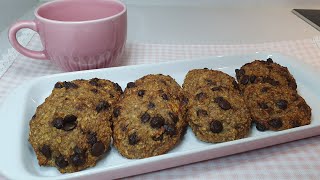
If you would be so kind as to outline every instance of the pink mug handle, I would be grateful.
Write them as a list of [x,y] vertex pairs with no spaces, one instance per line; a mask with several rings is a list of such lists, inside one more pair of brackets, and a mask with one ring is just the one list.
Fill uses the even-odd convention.
[[16,35],[19,30],[23,28],[28,28],[33,30],[34,31],[38,32],[37,30],[37,26],[35,22],[36,21],[20,21],[11,26],[8,33],[9,37],[9,40],[12,46],[20,53],[28,57],[35,59],[42,59],[40,60],[48,59],[44,51],[38,51],[30,50],[22,46],[17,40]]

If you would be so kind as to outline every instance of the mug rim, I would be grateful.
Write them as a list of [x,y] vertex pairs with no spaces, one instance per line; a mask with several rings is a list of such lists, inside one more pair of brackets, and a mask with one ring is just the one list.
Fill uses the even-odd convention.
[[119,4],[123,7],[123,10],[120,12],[114,15],[103,18],[96,19],[92,20],[76,21],[66,21],[54,20],[50,19],[40,16],[38,12],[40,9],[41,8],[50,4],[59,3],[57,2],[66,1],[74,1],[72,0],[56,0],[48,2],[42,4],[38,7],[35,9],[34,14],[36,18],[40,20],[45,21],[52,23],[65,24],[75,24],[92,23],[96,23],[109,20],[114,19],[118,17],[123,15],[127,10],[126,5],[122,2],[118,0],[102,0],[105,1],[115,2]]

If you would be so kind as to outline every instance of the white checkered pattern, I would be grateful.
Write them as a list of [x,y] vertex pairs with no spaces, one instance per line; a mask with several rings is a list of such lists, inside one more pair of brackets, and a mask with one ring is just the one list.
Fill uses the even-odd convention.
[[[192,164],[127,178],[128,179],[229,179],[250,179],[254,180],[261,179],[320,179],[320,136],[314,137],[271,147],[216,159]],[[320,60],[319,37],[310,39],[291,41],[273,42],[257,44],[221,45],[176,45],[128,43],[126,47],[125,53],[117,65],[120,66],[127,65],[151,63],[188,59],[207,56],[226,55],[233,55],[246,54],[256,52],[277,52],[294,57],[317,68],[320,68]],[[27,80],[37,77],[62,72],[48,61],[35,60],[19,55],[8,71],[0,78],[0,104],[2,104],[6,95],[14,88]],[[41,49],[39,36],[35,35],[28,45],[28,48],[35,49]]]

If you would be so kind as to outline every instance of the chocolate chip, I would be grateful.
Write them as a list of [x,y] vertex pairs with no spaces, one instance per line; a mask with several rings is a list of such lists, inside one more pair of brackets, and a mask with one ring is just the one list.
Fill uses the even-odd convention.
[[226,100],[222,101],[218,104],[223,110],[229,110],[231,107],[230,103]]
[[244,75],[241,80],[240,83],[244,85],[248,84],[249,80],[249,76],[248,75]]
[[116,91],[120,92],[122,95],[123,91],[121,87],[118,83],[113,83],[114,87],[115,87]]
[[114,117],[118,117],[120,114],[121,107],[115,107],[113,111],[113,113]]
[[298,127],[301,126],[301,122],[297,120],[292,120],[291,122],[292,128]]
[[97,78],[93,78],[89,80],[89,84],[90,84],[94,86],[99,86],[99,82],[98,84],[99,79]]
[[268,107],[267,103],[263,102],[261,102],[259,103],[258,104],[261,109],[268,109]]
[[249,81],[250,79],[250,83],[254,83],[256,79],[256,77],[257,76],[253,75],[251,77],[250,75]]
[[74,151],[75,154],[83,154],[86,152],[77,146],[75,146]]
[[104,144],[100,141],[96,143],[92,146],[91,151],[91,153],[92,155],[97,157],[103,154],[105,150],[105,148]]
[[238,75],[240,70],[239,69],[235,69],[236,76],[237,75]]
[[187,105],[189,100],[188,99],[187,97],[183,96],[182,95],[181,103],[182,101],[182,105]]
[[[236,71],[236,78],[239,80],[242,77],[239,75],[238,71]],[[237,70],[237,69],[236,69]]]
[[211,120],[210,126],[210,130],[214,133],[219,133],[223,130],[223,126],[221,122],[217,120],[213,120],[212,122]]
[[56,88],[60,89],[64,87],[63,84],[62,84],[59,82],[57,82],[54,86],[54,88]]
[[231,109],[231,105],[228,101],[221,97],[222,98],[220,98],[216,100],[215,98],[215,103],[217,101],[218,104],[220,108],[224,110],[228,110]]
[[78,88],[78,85],[74,83],[65,81],[63,83],[65,88],[68,89],[74,89]]
[[74,115],[66,115],[63,120],[65,124],[66,123],[75,122],[77,119],[78,118]]
[[172,112],[170,112],[168,113],[170,117],[175,124],[179,121],[179,119],[178,115],[177,115]]
[[155,106],[155,104],[153,102],[149,102],[148,107],[149,109],[153,109]]
[[256,122],[256,129],[259,131],[266,131],[267,130],[266,126],[260,123]]
[[143,97],[145,93],[145,90],[139,90],[138,92],[138,96]]
[[199,110],[198,109],[196,113],[198,117],[202,117],[200,116],[204,117],[202,116],[208,116],[208,114],[206,110],[200,109]]
[[272,58],[268,58],[266,61],[266,62],[270,63],[274,63],[273,62]]
[[50,146],[46,145],[43,145],[40,150],[41,153],[48,159],[52,158],[51,157],[52,152],[51,151]]
[[76,129],[77,123],[75,122],[67,122],[69,123],[64,123],[63,128],[64,131],[70,131],[74,129],[75,127]]
[[80,166],[84,164],[85,162],[85,156],[82,154],[73,154],[70,158],[71,163],[75,166]]
[[63,119],[61,117],[57,117],[59,118],[55,118],[52,122],[52,124],[55,128],[59,129],[63,128],[64,122],[63,124]]
[[98,113],[105,110],[109,109],[110,105],[108,102],[104,101],[100,101],[96,107],[96,110]]
[[64,168],[68,166],[69,165],[68,161],[66,161],[63,155],[59,155],[57,158],[56,156],[55,163],[59,168]]
[[269,82],[273,80],[269,77],[263,77],[262,80],[263,83],[268,83]]
[[281,119],[276,118],[278,119],[273,119],[269,121],[268,120],[268,124],[274,128],[281,128],[283,124],[281,120]]
[[128,83],[127,84],[127,88],[131,88],[136,87],[136,84],[134,82],[130,82]]
[[234,89],[239,90],[240,90],[239,85],[236,81],[234,81],[232,82]]
[[128,136],[128,140],[130,145],[136,145],[140,140],[135,131],[134,133]]
[[235,69],[235,71],[237,78],[238,79],[245,74],[245,70],[243,69]]
[[213,85],[217,85],[218,84],[210,79],[205,79],[205,81],[206,81],[208,85],[213,86]]
[[91,91],[95,94],[99,93],[98,92],[98,90],[96,89],[91,89]]
[[281,99],[282,100],[278,100],[276,103],[279,108],[283,110],[287,109],[288,103],[288,101]]
[[32,117],[32,119],[35,119],[36,118],[36,114],[35,113]]
[[167,100],[169,100],[168,95],[164,93],[164,94],[161,95],[162,99]]
[[88,144],[93,145],[97,142],[97,140],[96,133],[94,132],[89,132],[91,133],[87,134],[87,140]]
[[270,84],[274,86],[279,86],[280,84],[280,82],[278,81],[273,80]]
[[215,87],[211,88],[212,91],[221,91],[222,89],[222,87],[220,86]]
[[163,134],[159,135],[161,136],[154,136],[151,138],[155,141],[162,141],[163,139]]
[[261,90],[262,93],[266,93],[270,88],[268,87],[263,87]]
[[219,102],[223,101],[223,97],[219,97],[221,96],[217,97],[214,99],[215,104],[216,103],[220,103]]
[[156,117],[152,117],[150,121],[150,126],[155,129],[161,128],[164,124],[165,123],[165,119],[163,117],[159,116],[154,116]]
[[176,129],[174,125],[169,124],[165,124],[164,127],[166,135],[167,133],[169,136],[173,136],[176,135]]
[[196,93],[196,98],[195,96],[196,100],[201,101],[205,99],[206,97],[207,99],[207,97],[206,93],[201,92],[197,94]]
[[279,81],[277,81],[269,77],[263,77],[262,80],[263,83],[268,83],[274,86],[278,86],[280,84]]
[[146,111],[141,117],[140,119],[142,123],[145,123],[149,121],[150,120],[150,116]]
[[206,67],[202,69],[208,70],[208,68]]

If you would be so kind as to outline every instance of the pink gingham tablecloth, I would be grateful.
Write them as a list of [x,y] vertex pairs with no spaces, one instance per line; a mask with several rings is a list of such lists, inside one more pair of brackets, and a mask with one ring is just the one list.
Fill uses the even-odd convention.
[[[254,180],[259,179],[320,179],[320,136],[314,137],[270,147],[234,155],[168,169],[127,178],[128,179],[233,179],[250,179]],[[125,50],[125,53],[118,63],[119,66],[126,65],[164,62],[202,57],[222,55],[235,55],[246,54],[256,52],[278,52],[298,59],[319,69],[320,69],[320,60],[319,37],[301,40],[274,42],[255,44],[221,45],[180,45],[128,43]],[[63,72],[47,61],[35,60],[19,55],[11,66],[0,79],[0,104],[2,104],[7,94],[20,84],[35,77]],[[31,49],[41,49],[39,36],[35,34],[27,46]]]

